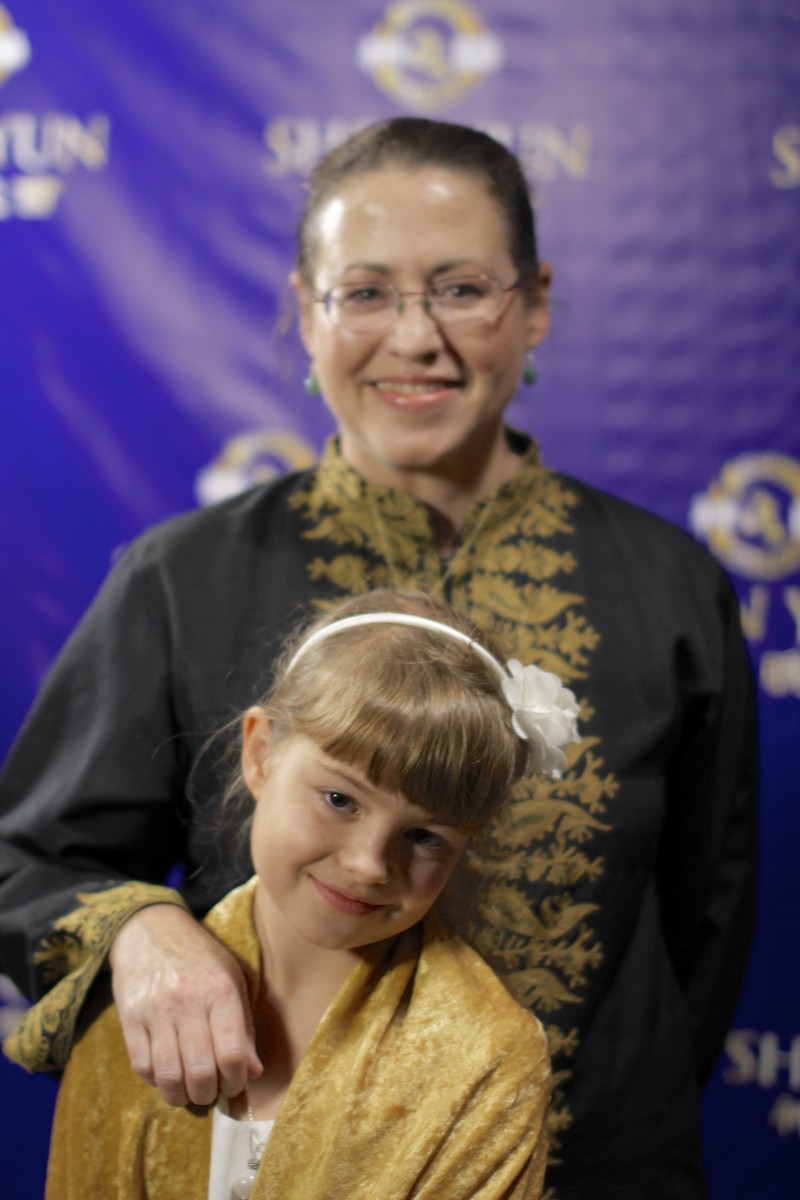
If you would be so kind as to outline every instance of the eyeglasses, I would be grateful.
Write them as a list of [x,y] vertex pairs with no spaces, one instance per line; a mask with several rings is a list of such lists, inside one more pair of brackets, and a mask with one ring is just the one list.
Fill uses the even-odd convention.
[[489,274],[438,278],[421,291],[402,291],[390,282],[353,282],[334,286],[323,294],[314,296],[315,302],[322,304],[333,322],[356,332],[374,332],[388,327],[404,309],[405,298],[420,296],[425,313],[444,326],[457,326],[493,322],[501,313],[508,293],[520,288],[520,278],[507,287]]

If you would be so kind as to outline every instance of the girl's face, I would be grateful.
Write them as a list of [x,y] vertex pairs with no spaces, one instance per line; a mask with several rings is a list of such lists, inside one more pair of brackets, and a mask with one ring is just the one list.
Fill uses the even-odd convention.
[[291,736],[272,747],[269,722],[260,709],[250,709],[245,719],[243,761],[245,780],[256,800],[251,842],[252,859],[259,881],[256,904],[268,928],[330,950],[351,950],[389,938],[411,927],[427,913],[443,888],[468,840],[467,833],[415,805],[397,791],[371,784],[360,769],[332,758],[306,737]]
[[[296,275],[292,279],[300,301],[301,331],[326,402],[338,422],[345,459],[368,481],[402,487],[407,472],[445,471],[456,479],[488,449],[503,442],[503,415],[518,383],[526,351],[542,340],[548,325],[546,294],[549,270],[542,267],[542,302],[531,306],[520,288],[509,292],[497,317],[486,323],[463,326],[443,325],[427,314],[419,299],[412,296],[388,327],[377,332],[354,331],[337,324]],[[434,280],[455,276],[490,274],[506,288],[517,280],[504,216],[477,176],[442,168],[391,166],[350,180],[322,206],[314,223],[314,290],[319,296],[337,284],[389,281],[403,291],[421,291]]]

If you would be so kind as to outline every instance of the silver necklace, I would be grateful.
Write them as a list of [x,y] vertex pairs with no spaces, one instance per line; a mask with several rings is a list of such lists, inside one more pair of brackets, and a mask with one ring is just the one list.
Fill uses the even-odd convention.
[[255,1133],[253,1112],[248,1091],[245,1087],[245,1094],[249,1126],[250,1146],[250,1153],[247,1163],[247,1172],[234,1182],[232,1189],[232,1195],[238,1200],[247,1200],[251,1195],[255,1182],[257,1173],[263,1157],[268,1138],[259,1139]]

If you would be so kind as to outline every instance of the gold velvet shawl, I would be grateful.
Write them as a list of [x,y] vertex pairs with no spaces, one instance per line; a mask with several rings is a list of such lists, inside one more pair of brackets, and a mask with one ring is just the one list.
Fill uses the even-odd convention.
[[[253,1191],[253,1200],[494,1200],[527,1200],[541,1196],[546,1154],[544,1119],[550,1089],[549,1056],[539,1021],[515,1002],[477,954],[432,920],[393,941],[380,965],[358,964],[328,1009],[297,1071],[279,1113]],[[211,1140],[211,1109],[172,1109],[131,1071],[115,1008],[108,1006],[80,1037],[66,1070],[58,1097],[48,1174],[47,1200],[111,1200],[206,1200]],[[260,976],[259,950],[252,919],[254,879],[225,898],[209,915],[205,924],[240,958],[254,999]]]

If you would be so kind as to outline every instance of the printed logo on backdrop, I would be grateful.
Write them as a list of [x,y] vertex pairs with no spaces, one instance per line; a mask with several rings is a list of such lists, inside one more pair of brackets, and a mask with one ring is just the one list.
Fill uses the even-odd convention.
[[400,105],[427,111],[445,109],[502,67],[505,57],[503,45],[499,38],[488,30],[479,14],[470,6],[457,0],[400,0],[389,5],[382,20],[356,45],[356,64],[370,76],[377,87]]
[[[12,109],[0,112],[0,219],[42,220],[55,216],[69,176],[78,168],[94,172],[107,166],[109,155],[110,122],[107,115],[96,113],[84,120],[75,115],[50,111],[44,114]],[[29,36],[16,25],[9,9],[0,4],[0,87],[6,85],[30,64],[33,54]]]
[[0,86],[13,74],[23,69],[31,59],[31,48],[29,38],[25,32],[16,27],[10,14],[4,6],[0,5]]
[[[414,111],[427,115],[440,114],[503,70],[508,58],[502,35],[488,25],[475,6],[459,0],[397,0],[386,7],[379,19],[355,41],[353,52],[354,65],[371,80],[375,88],[397,104],[398,115]],[[587,122],[578,121],[565,128],[551,123],[517,122],[499,119],[479,123],[481,127],[518,155],[529,179],[536,184],[563,177],[584,182],[590,173],[591,129]],[[367,115],[355,121],[337,117],[278,116],[265,125],[263,138],[268,151],[263,167],[270,176],[305,175],[319,158],[375,118]]]
[[800,187],[800,125],[787,125],[779,128],[773,136],[772,149],[776,163],[771,166],[769,173],[770,180],[775,187],[781,189],[790,189]]
[[763,651],[760,656],[759,680],[763,690],[773,697],[800,696],[800,584],[788,584],[789,577],[800,575],[800,463],[790,457],[771,453],[744,454],[728,462],[706,492],[692,499],[689,515],[690,526],[729,571],[753,583],[742,609],[743,627],[749,642],[762,644],[782,620],[788,618],[794,634],[791,648]]
[[195,495],[199,504],[206,505],[228,498],[259,484],[269,482],[288,472],[305,469],[317,461],[318,455],[309,443],[290,431],[266,430],[238,435],[226,442],[215,459],[198,473],[195,482]]
[[727,1038],[725,1051],[727,1062],[722,1074],[723,1081],[733,1087],[754,1086],[764,1090],[778,1092],[767,1116],[767,1123],[781,1139],[800,1137],[800,1034],[794,1036],[783,1046],[778,1032],[738,1029],[730,1032]]

